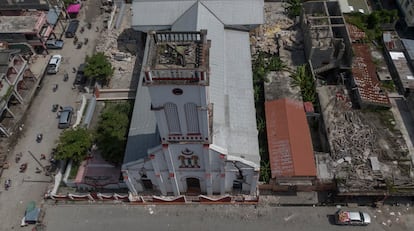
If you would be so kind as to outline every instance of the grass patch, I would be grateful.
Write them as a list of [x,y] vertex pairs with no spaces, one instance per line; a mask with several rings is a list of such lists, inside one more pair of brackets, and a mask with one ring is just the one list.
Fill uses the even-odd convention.
[[71,171],[70,169],[69,179],[74,179],[76,177],[80,164],[78,163],[72,162]]
[[383,88],[389,92],[394,92],[396,91],[396,87],[393,81],[382,81],[381,83]]

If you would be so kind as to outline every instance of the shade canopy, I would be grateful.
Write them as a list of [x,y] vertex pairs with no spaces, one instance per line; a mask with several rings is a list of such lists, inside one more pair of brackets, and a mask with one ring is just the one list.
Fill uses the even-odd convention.
[[67,9],[67,13],[79,13],[81,6],[81,4],[70,4]]

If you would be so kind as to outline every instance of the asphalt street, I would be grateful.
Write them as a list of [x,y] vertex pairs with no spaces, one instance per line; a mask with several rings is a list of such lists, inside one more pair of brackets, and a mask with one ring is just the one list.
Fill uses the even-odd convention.
[[[28,152],[31,151],[37,159],[43,153],[48,156],[55,145],[62,130],[57,128],[58,121],[56,117],[56,113],[51,111],[53,104],[58,104],[64,106],[71,106],[76,110],[79,108],[81,95],[78,90],[71,89],[75,76],[72,72],[73,67],[77,68],[79,64],[83,63],[87,54],[91,55],[94,51],[96,38],[100,35],[93,28],[90,30],[86,29],[82,35],[78,31],[78,36],[81,42],[85,37],[89,38],[89,43],[80,49],[76,49],[72,39],[64,39],[65,44],[62,50],[55,50],[51,51],[51,55],[56,54],[60,54],[64,57],[59,71],[56,75],[45,75],[36,95],[33,99],[30,106],[26,112],[26,116],[15,147],[11,150],[8,159],[11,165],[9,169],[4,170],[1,179],[2,184],[5,179],[11,179],[12,185],[9,190],[2,190],[0,194],[0,216],[1,220],[0,231],[20,230],[29,230],[29,227],[25,228],[20,228],[20,222],[24,214],[25,209],[29,201],[36,201],[39,205],[49,185],[50,177],[40,174],[35,173],[35,169],[40,166]],[[21,163],[28,163],[27,170],[23,173],[19,173],[19,167]],[[43,134],[43,139],[41,143],[36,143],[36,136],[39,132]],[[21,152],[23,155],[19,163],[14,162],[15,155]],[[63,78],[65,71],[69,73],[69,80],[64,83]],[[93,25],[100,25],[100,21],[99,17],[94,17]],[[57,92],[52,91],[54,83],[59,85]],[[48,160],[41,160],[42,165],[48,165]],[[80,26],[85,26],[87,22],[81,21]],[[75,121],[75,116],[71,121]]]
[[373,218],[373,223],[365,227],[353,226],[338,226],[333,224],[333,213],[337,212],[337,207],[284,207],[225,205],[187,205],[183,206],[165,205],[151,205],[145,206],[139,205],[107,204],[87,205],[49,205],[44,221],[48,230],[71,231],[105,231],[120,230],[124,231],[135,230],[162,230],[177,231],[188,230],[207,231],[234,230],[243,231],[260,230],[265,231],[269,230],[310,231],[328,231],[332,230],[363,231],[375,231],[390,230],[394,231],[405,230],[412,230],[401,224],[383,225],[373,209],[364,207],[356,209],[368,212]]

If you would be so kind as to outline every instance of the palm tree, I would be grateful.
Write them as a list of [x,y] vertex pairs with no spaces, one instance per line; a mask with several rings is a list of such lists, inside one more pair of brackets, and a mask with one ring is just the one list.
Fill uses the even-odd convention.
[[286,10],[289,17],[294,18],[297,16],[299,16],[301,14],[302,6],[302,0],[287,0],[286,4],[285,9]]

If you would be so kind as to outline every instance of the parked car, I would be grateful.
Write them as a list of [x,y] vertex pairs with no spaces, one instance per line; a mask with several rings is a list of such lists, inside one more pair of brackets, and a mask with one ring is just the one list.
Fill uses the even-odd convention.
[[65,37],[68,38],[73,38],[75,35],[79,25],[79,20],[71,20],[69,24],[65,33]]
[[84,74],[85,64],[80,64],[80,65],[77,70],[75,79],[74,84],[75,86],[84,85],[86,83],[87,79],[85,75]]
[[62,56],[58,54],[57,55],[53,55],[49,62],[48,66],[47,67],[47,73],[50,74],[56,74],[59,70],[60,65],[62,60]]
[[72,107],[68,106],[67,107],[63,107],[63,108],[60,112],[59,122],[58,124],[58,128],[62,129],[67,128],[70,126],[71,120],[73,113],[74,109]]
[[62,49],[64,44],[64,41],[62,40],[51,39],[46,41],[46,47],[49,49]]
[[367,213],[359,211],[348,211],[340,210],[336,212],[335,217],[335,223],[338,225],[367,225],[371,223],[371,219],[369,215]]

